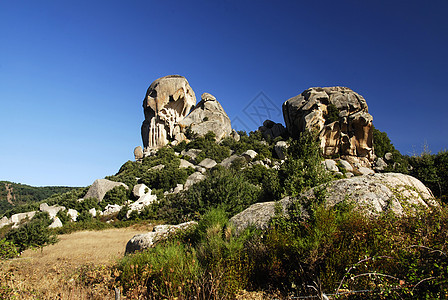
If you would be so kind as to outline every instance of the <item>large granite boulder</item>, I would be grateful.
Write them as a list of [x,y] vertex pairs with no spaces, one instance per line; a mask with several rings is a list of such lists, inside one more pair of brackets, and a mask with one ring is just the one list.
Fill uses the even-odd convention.
[[330,157],[334,155],[361,157],[368,163],[373,161],[374,157],[372,138],[372,134],[373,130],[372,125],[373,118],[368,112],[368,107],[366,101],[362,96],[348,88],[344,87],[318,87],[307,89],[299,95],[287,100],[283,105],[283,113],[287,129],[292,138],[296,137],[305,130],[318,132],[322,150],[325,156]]
[[[362,209],[366,214],[377,215],[381,213],[390,211],[398,215],[403,215],[411,213],[417,209],[421,208],[425,209],[431,206],[438,206],[430,190],[422,183],[417,179],[411,176],[398,173],[376,173],[376,174],[353,177],[348,179],[340,179],[318,187],[309,190],[301,194],[298,198],[306,202],[315,200],[315,191],[326,191],[318,194],[325,194],[324,202],[331,207],[341,202],[348,201],[355,204],[357,208]],[[231,218],[231,222],[235,227],[238,233],[248,226],[253,225],[259,228],[266,228],[271,217],[274,216],[276,202],[266,202],[252,205],[247,209]],[[278,202],[284,210],[296,199],[287,197]],[[304,209],[302,213],[305,219],[308,214]]]
[[145,97],[143,101],[143,105],[145,118],[141,128],[141,132],[145,152],[149,152],[152,149],[157,149],[167,145],[169,141],[173,141],[181,132],[178,122],[184,118],[196,104],[196,98],[194,92],[185,77],[178,75],[170,75],[158,79],[153,82],[148,89]]
[[172,234],[176,233],[180,230],[185,230],[198,224],[194,221],[190,221],[176,225],[159,225],[154,227],[153,232],[135,235],[132,239],[128,241],[125,251],[125,255],[138,251],[153,247],[157,242],[167,238]]
[[94,182],[90,187],[85,196],[83,197],[84,199],[89,198],[96,198],[101,202],[107,192],[117,186],[124,186],[127,190],[128,188],[125,184],[120,182],[116,182],[106,179],[98,179],[94,181]]
[[190,114],[181,121],[179,123],[182,128],[186,128],[189,127],[192,132],[202,137],[210,131],[215,132],[217,142],[225,137],[231,136],[232,132],[231,123],[230,119],[214,96],[208,93],[204,93],[201,97],[201,101],[197,105],[190,113]]

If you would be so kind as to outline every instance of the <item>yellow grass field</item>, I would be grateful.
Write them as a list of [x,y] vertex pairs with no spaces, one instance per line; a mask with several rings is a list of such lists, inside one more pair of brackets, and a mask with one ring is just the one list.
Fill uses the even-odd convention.
[[[8,297],[12,299],[116,299],[113,290],[113,280],[110,268],[119,258],[123,257],[127,241],[137,234],[153,230],[151,225],[141,225],[128,228],[103,230],[99,231],[85,231],[59,236],[59,240],[56,244],[47,246],[42,249],[32,250],[26,250],[19,258],[2,262],[0,274],[1,285],[13,290]],[[83,283],[88,282],[88,287]]]

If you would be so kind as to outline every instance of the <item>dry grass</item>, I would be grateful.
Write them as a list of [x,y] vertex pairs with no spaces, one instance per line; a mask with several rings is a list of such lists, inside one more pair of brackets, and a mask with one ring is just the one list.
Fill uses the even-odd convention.
[[[112,292],[113,278],[110,273],[110,266],[119,258],[123,256],[127,241],[137,234],[151,230],[150,225],[136,227],[98,231],[85,231],[59,236],[59,242],[41,249],[25,251],[20,258],[1,263],[0,280],[1,286],[5,286],[15,291],[15,295],[11,292],[10,299],[114,299],[114,293]],[[89,282],[89,287],[84,286],[82,282]],[[84,280],[79,280],[81,275]]]

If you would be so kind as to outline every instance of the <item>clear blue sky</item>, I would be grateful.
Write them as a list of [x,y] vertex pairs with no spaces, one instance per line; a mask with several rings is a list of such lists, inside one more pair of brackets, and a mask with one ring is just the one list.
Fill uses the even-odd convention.
[[310,87],[339,85],[349,87],[365,97],[377,128],[387,132],[395,146],[404,154],[420,153],[425,142],[433,153],[448,148],[448,103],[446,87],[448,82],[448,0],[414,1],[165,1],[55,1],[14,1],[0,0],[0,179],[35,185],[87,186],[97,179],[116,173],[123,163],[133,159],[133,148],[141,144],[140,125],[143,120],[142,101],[147,88],[154,79],[171,74],[179,74],[186,77],[198,97],[205,91],[216,96],[238,129],[255,130],[258,126],[250,110],[263,102],[272,108],[271,119],[284,123],[280,110],[283,102]]

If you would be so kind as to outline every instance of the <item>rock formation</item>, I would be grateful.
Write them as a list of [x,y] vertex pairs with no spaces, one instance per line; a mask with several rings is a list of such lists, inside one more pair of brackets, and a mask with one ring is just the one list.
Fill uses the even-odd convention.
[[335,155],[358,157],[362,158],[368,167],[374,158],[372,139],[372,124],[373,118],[368,112],[368,107],[364,98],[360,95],[348,88],[344,87],[326,87],[324,88],[311,88],[306,90],[299,95],[287,100],[283,105],[283,114],[288,132],[292,137],[296,137],[302,132],[306,130],[318,132],[322,150],[324,155],[328,157]]
[[174,140],[176,135],[181,133],[180,127],[177,125],[190,111],[196,104],[196,98],[193,90],[190,86],[186,78],[178,75],[170,75],[158,79],[153,82],[148,89],[145,97],[143,101],[143,105],[145,118],[141,128],[142,138],[145,152],[165,146],[170,140]]
[[[330,206],[346,201],[355,202],[356,208],[363,209],[366,213],[375,215],[379,213],[391,211],[398,215],[403,215],[411,212],[418,207],[425,208],[438,205],[429,189],[417,179],[411,176],[398,173],[388,173],[380,174],[376,174],[352,177],[348,179],[340,179],[318,187],[309,190],[299,195],[298,199],[307,199],[304,201],[315,201],[315,189],[326,189],[324,203]],[[274,216],[276,202],[255,203],[247,209],[231,218],[231,222],[235,227],[238,232],[240,232],[249,225],[253,225],[259,228],[267,228],[270,218]],[[279,201],[284,211],[296,199],[287,197]],[[302,214],[305,219],[309,213],[303,209]]]
[[102,179],[96,179],[89,189],[84,197],[85,198],[96,198],[101,202],[107,192],[117,186],[123,185],[127,190],[128,188],[124,183],[111,181],[112,180]]
[[179,122],[182,128],[190,127],[190,131],[202,137],[210,131],[214,132],[216,136],[216,140],[218,141],[225,137],[230,136],[232,133],[231,123],[230,119],[214,96],[208,93],[202,93],[201,100],[195,108],[191,111],[189,115]]
[[157,242],[165,239],[179,231],[184,230],[197,225],[197,222],[191,221],[175,225],[158,225],[154,227],[153,232],[135,235],[132,239],[130,239],[126,245],[125,254],[129,254],[138,251],[153,247]]

